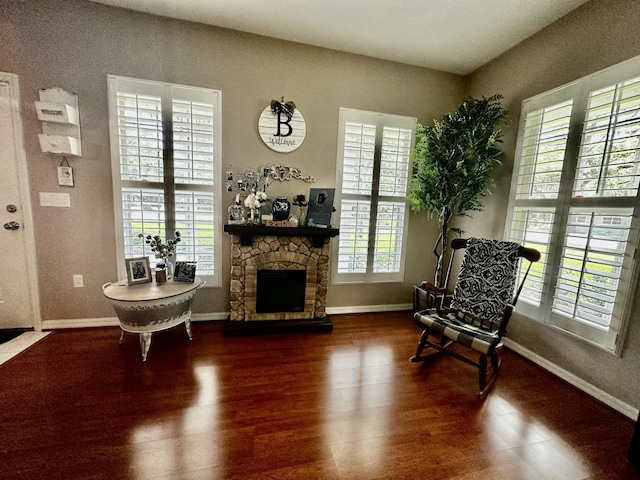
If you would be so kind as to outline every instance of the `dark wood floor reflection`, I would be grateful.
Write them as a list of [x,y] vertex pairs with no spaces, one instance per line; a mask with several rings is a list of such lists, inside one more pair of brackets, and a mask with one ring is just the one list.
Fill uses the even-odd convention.
[[129,334],[121,346],[117,327],[56,332],[0,367],[0,478],[6,479],[422,479],[627,479],[640,477],[625,458],[635,423],[507,350],[501,375],[485,401],[476,400],[476,370],[445,356],[425,364],[409,363],[420,333],[409,312],[333,316],[334,333],[321,333],[222,338],[222,323],[204,322],[193,324],[194,342],[189,342],[182,326],[155,335],[147,363],[141,363],[137,337]]

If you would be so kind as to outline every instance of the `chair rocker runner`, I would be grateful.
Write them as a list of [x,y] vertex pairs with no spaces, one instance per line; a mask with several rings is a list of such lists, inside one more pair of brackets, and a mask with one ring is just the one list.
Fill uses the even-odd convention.
[[[432,347],[438,351],[446,353],[479,369],[479,388],[478,397],[482,397],[491,386],[497,375],[500,365],[499,352],[503,346],[502,337],[506,335],[507,325],[532,264],[540,259],[540,252],[534,249],[520,246],[516,243],[486,239],[471,238],[467,239],[454,239],[451,244],[453,250],[447,274],[447,283],[449,278],[454,256],[458,250],[466,248],[449,307],[433,308],[414,313],[414,318],[424,329],[421,335],[415,356],[411,357],[412,362],[424,361],[433,355],[422,355],[425,348]],[[454,343],[461,344],[480,354],[478,362],[449,348]],[[515,297],[514,293],[520,257],[530,261],[526,271],[522,276]],[[428,340],[431,335],[435,337],[434,341]]]

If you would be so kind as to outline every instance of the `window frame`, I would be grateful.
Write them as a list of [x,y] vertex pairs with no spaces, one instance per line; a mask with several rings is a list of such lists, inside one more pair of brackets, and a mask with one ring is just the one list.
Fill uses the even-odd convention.
[[[144,182],[144,188],[162,190],[165,196],[169,193],[174,199],[182,191],[196,191],[210,192],[213,196],[213,275],[197,273],[210,287],[219,287],[222,283],[222,243],[223,217],[221,205],[222,199],[222,188],[221,184],[222,174],[222,147],[221,143],[222,133],[222,92],[218,90],[107,74],[107,78],[112,180],[116,245],[117,271],[119,279],[126,278],[125,257],[125,231],[122,194],[124,188],[144,181],[122,180],[121,175],[117,107],[117,97],[118,89],[138,95],[156,95],[162,99],[163,129],[165,133],[168,127],[164,120],[167,116],[173,114],[173,102],[177,100],[201,101],[193,99],[203,93],[215,99],[212,103],[214,120],[213,131],[214,140],[213,145],[213,185],[204,185],[199,183],[187,184],[174,183],[174,167],[173,131],[168,142],[166,133],[163,136],[163,165],[170,161],[170,168],[164,168],[164,178],[162,182]],[[179,215],[172,199],[166,199],[165,204],[165,232],[144,232],[147,233],[159,233],[165,241],[173,236],[174,228]],[[172,89],[183,92],[184,98],[170,93]],[[178,245],[175,259],[180,260],[180,245]],[[150,253],[145,245],[145,256]],[[193,213],[197,213],[195,203]],[[188,98],[192,94],[194,98]]]
[[[403,203],[404,211],[404,216],[402,224],[402,239],[400,248],[401,256],[399,263],[399,270],[391,272],[374,272],[372,268],[374,249],[369,248],[367,255],[367,272],[338,272],[338,265],[340,250],[339,243],[332,248],[331,284],[337,284],[384,283],[403,282],[406,259],[406,247],[408,239],[409,207],[405,192],[404,196],[382,195],[376,185],[374,185],[370,195],[347,193],[342,192],[344,170],[345,128],[347,123],[376,124],[376,137],[374,159],[374,184],[379,182],[382,150],[381,141],[383,127],[409,129],[411,133],[409,152],[414,148],[417,118],[346,108],[340,108],[339,113],[336,171],[336,185],[335,204],[338,211],[335,218],[340,229],[340,208],[343,200],[370,200],[369,229],[369,246],[375,245],[375,236],[371,239],[371,233],[376,231],[377,206],[384,202]],[[406,179],[406,185],[407,191],[411,172],[411,162],[408,156]]]
[[[540,210],[553,211],[555,215],[547,252],[542,254],[546,264],[542,282],[543,288],[539,307],[521,297],[518,306],[518,312],[527,318],[542,322],[552,328],[618,356],[621,354],[630,318],[634,295],[638,287],[638,246],[640,242],[640,190],[632,197],[585,197],[573,196],[575,185],[575,176],[578,166],[590,93],[640,76],[640,57],[635,58],[523,101],[521,112],[505,228],[505,238],[515,241],[522,241],[513,230],[516,209],[536,208]],[[578,213],[582,210],[603,213],[610,209],[621,212],[626,209],[632,209],[631,224],[621,267],[621,272],[610,324],[607,330],[554,312],[553,301],[560,269],[570,212]],[[569,100],[574,101],[569,122],[569,131],[565,150],[558,197],[538,200],[516,199],[523,148],[525,126],[528,114],[537,110],[553,106]],[[523,245],[534,246],[525,241]]]

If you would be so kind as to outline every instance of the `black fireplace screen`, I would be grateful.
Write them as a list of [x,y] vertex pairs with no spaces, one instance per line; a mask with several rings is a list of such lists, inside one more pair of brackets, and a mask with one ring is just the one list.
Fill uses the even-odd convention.
[[304,312],[305,293],[306,281],[306,270],[257,270],[256,313],[295,312]]

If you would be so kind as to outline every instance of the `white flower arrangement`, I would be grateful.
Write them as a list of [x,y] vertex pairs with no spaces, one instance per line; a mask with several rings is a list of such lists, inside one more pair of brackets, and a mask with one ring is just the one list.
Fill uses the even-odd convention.
[[260,191],[256,193],[250,193],[244,201],[244,205],[248,208],[255,209],[259,208],[267,202],[267,196],[265,192]]

